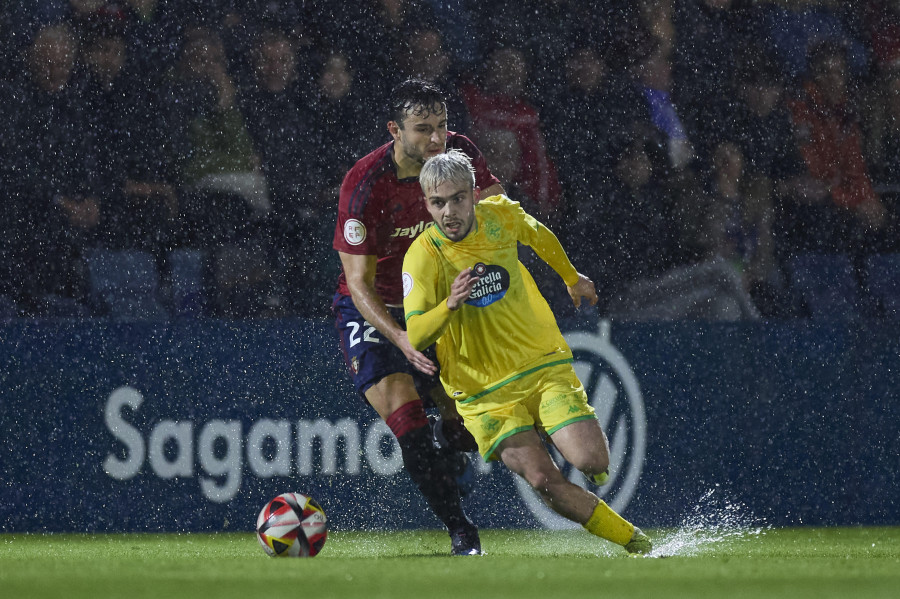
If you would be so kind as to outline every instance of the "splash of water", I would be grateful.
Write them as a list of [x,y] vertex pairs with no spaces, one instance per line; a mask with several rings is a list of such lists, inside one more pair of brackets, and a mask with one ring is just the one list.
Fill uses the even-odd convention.
[[677,556],[697,556],[711,551],[713,547],[726,542],[760,535],[770,527],[761,519],[756,517],[747,506],[738,502],[734,502],[724,495],[718,486],[704,493],[678,527],[672,532],[662,532],[653,538],[654,548],[650,557]]

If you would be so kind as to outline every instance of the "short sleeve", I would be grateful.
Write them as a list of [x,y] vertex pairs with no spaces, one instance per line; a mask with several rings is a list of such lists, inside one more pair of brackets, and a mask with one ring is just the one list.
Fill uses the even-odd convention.
[[346,176],[341,186],[338,213],[333,242],[333,249],[349,254],[368,255],[376,255],[378,251],[376,243],[377,207],[373,197],[373,186],[371,180],[359,180],[352,169]]
[[470,159],[475,172],[476,188],[483,190],[500,183],[499,179],[492,174],[482,153],[472,141],[467,137],[461,134],[453,133],[449,145],[464,152]]

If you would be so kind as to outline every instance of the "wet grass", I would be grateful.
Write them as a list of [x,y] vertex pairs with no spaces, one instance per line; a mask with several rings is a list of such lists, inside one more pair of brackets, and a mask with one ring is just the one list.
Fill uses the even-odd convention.
[[321,555],[311,559],[267,558],[251,533],[206,534],[0,535],[0,594],[4,597],[140,597],[195,598],[310,597],[420,599],[445,598],[642,597],[789,597],[793,599],[832,597],[897,597],[900,586],[900,527],[873,528],[814,528],[650,531],[656,542],[658,558],[631,559],[620,549],[580,531],[483,530],[484,557],[450,558],[448,536],[436,531],[373,532],[331,532]]

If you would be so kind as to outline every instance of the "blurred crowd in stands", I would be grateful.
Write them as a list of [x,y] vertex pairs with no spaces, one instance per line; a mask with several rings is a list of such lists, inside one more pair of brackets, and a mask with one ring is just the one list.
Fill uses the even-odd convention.
[[[133,315],[206,315],[230,318],[328,315],[339,265],[331,246],[340,180],[354,161],[388,140],[386,94],[397,83],[411,75],[437,82],[449,97],[450,128],[472,137],[511,197],[557,232],[576,265],[598,283],[602,314],[631,319],[715,319],[827,317],[843,305],[850,315],[896,318],[900,276],[897,199],[900,195],[900,2],[896,1],[747,0],[22,0],[0,8],[0,182],[0,317],[115,315],[113,285],[151,296],[153,308]],[[537,276],[548,297],[565,316],[565,289],[552,274],[538,268]],[[801,283],[805,272],[835,304],[816,307]],[[128,283],[140,271],[150,283]]]

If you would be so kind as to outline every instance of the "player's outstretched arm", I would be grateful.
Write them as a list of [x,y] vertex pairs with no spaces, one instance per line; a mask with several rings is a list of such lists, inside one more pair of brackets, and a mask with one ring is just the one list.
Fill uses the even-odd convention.
[[563,280],[569,286],[576,286],[579,274],[569,259],[557,236],[549,229],[542,224],[535,222],[535,227],[519,227],[529,233],[526,239],[519,238],[519,240],[530,245],[540,258],[550,266]]
[[573,285],[567,285],[567,290],[576,308],[581,307],[582,298],[587,299],[592,306],[597,304],[598,300],[598,296],[593,281],[581,273],[578,273],[578,281]]
[[542,259],[558,273],[566,284],[568,292],[576,308],[580,308],[583,297],[587,299],[591,305],[597,305],[598,299],[594,283],[587,277],[576,270],[555,234],[539,222],[536,227],[525,227],[524,230],[530,232],[527,241],[538,255]]
[[387,307],[375,289],[376,256],[346,254],[339,252],[347,282],[354,304],[365,319],[387,339],[401,350],[409,362],[417,369],[424,373],[431,375],[437,373],[437,366],[422,353],[414,348],[410,342],[407,333],[390,314]]

